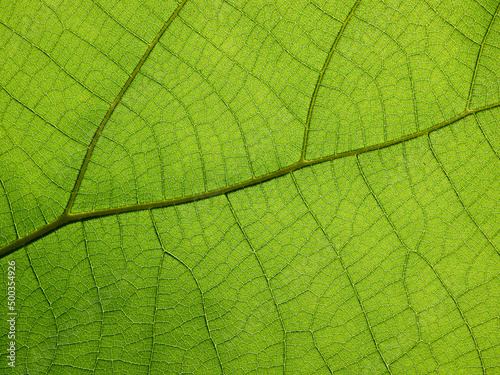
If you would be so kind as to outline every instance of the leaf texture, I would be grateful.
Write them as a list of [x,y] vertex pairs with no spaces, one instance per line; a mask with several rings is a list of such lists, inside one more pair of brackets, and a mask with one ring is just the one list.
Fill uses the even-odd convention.
[[[3,354],[0,367],[4,373],[34,374],[500,374],[500,18],[498,1],[370,0],[342,1],[129,1],[42,1],[0,2],[0,279],[7,285],[8,261],[16,261],[16,368],[11,368]],[[0,335],[6,347],[8,327],[4,318]],[[7,293],[0,303],[7,309]]]

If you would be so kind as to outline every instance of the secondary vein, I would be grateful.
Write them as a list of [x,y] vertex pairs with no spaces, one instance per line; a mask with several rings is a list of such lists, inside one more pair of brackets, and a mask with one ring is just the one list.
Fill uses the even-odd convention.
[[114,111],[116,107],[120,102],[125,93],[131,84],[154,48],[170,25],[180,12],[187,0],[183,0],[178,6],[151,43],[148,48],[117,96],[109,108],[106,114],[100,124],[88,148],[77,178],[69,200],[63,215],[69,215],[87,168],[93,152],[99,138],[104,128]]
[[340,39],[343,34],[346,27],[353,15],[361,0],[357,0],[345,20],[338,34],[337,35],[321,70],[312,96],[307,115],[304,134],[303,145],[301,155],[301,161],[305,161],[305,157],[307,145],[308,134],[313,110],[319,89],[321,85],[324,75],[328,67],[334,52],[337,46]]
[[471,100],[474,86],[477,75],[479,64],[485,44],[487,38],[489,34],[491,28],[500,9],[500,3],[499,3],[494,13],[487,29],[480,46],[475,65],[470,87],[467,101],[466,106],[466,111],[467,109],[468,111]]

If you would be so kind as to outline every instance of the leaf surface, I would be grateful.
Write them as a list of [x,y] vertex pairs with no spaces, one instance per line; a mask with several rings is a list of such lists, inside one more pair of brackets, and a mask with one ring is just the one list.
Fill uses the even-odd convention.
[[[244,374],[500,374],[500,131],[500,22],[498,1],[314,1],[244,2],[160,1],[96,2],[51,1],[2,3],[0,9],[0,277],[6,286],[8,261],[16,260],[16,367],[11,369],[4,355],[0,366],[4,372],[46,374]],[[5,318],[0,336],[8,344]]]

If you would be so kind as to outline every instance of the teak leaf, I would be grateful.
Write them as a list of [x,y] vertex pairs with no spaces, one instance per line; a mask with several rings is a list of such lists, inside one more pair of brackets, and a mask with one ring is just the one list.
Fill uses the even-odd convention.
[[0,4],[0,275],[4,288],[1,372],[22,374],[500,374],[500,2],[412,0],[302,1],[111,1],[25,0]]

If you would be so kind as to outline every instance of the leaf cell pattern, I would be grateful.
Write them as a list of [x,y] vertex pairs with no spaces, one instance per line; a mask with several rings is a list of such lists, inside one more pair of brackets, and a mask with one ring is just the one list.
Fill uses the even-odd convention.
[[[423,374],[500,374],[500,158],[499,1],[406,1],[198,1],[84,2],[44,1],[3,2],[0,7],[0,263],[2,283],[7,281],[7,261],[16,260],[18,324],[16,368],[0,363],[2,371],[23,374]],[[2,322],[1,341],[7,343],[6,322]]]

